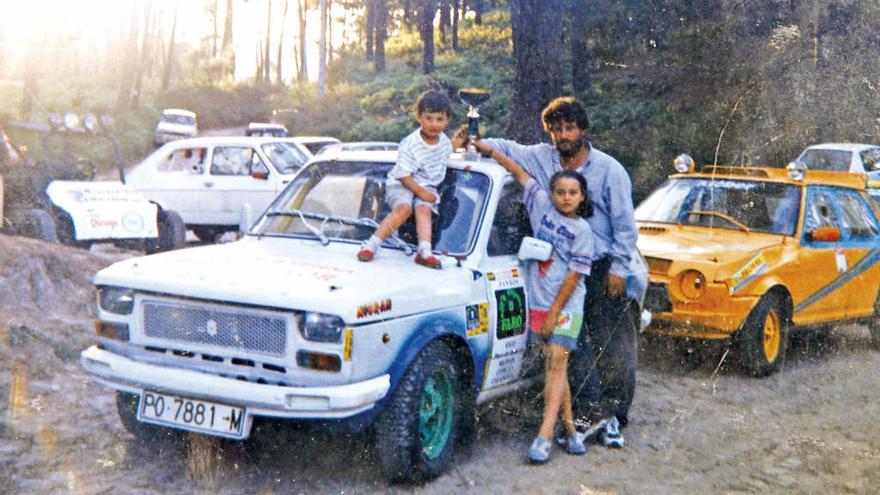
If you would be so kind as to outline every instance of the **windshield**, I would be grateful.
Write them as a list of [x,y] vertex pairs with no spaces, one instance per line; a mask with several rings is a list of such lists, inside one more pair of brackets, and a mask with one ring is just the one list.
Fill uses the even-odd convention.
[[308,149],[311,153],[316,154],[324,147],[328,145],[334,144],[338,144],[340,141],[332,140],[323,140],[319,141],[302,142],[301,144]]
[[186,125],[195,125],[195,118],[190,116],[167,114],[162,116],[161,121],[168,123]]
[[[368,238],[390,210],[385,202],[386,176],[393,163],[324,161],[314,163],[303,169],[275,201],[251,232],[260,235],[284,235],[345,240],[359,242]],[[450,169],[438,189],[441,196],[438,215],[434,216],[432,235],[435,250],[454,255],[467,255],[474,245],[490,188],[490,178],[482,173]],[[409,244],[418,244],[414,223],[411,219],[398,230],[399,239]],[[392,240],[386,240],[386,246],[394,247],[396,243]]]
[[268,143],[261,146],[262,151],[267,155],[279,173],[286,175],[295,173],[304,165],[308,157],[293,144],[281,143]]
[[797,186],[770,182],[737,180],[690,178],[670,179],[639,205],[635,212],[636,220],[641,221],[690,225],[765,232],[790,236],[794,235],[801,202],[801,188]]
[[798,159],[803,163],[811,170],[837,171],[844,172],[849,172],[852,156],[850,151],[824,149],[806,149]]

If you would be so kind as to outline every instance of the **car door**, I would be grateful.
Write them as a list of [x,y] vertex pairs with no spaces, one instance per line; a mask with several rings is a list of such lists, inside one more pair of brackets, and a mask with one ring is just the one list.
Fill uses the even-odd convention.
[[841,246],[846,259],[847,269],[840,282],[840,289],[847,317],[858,317],[872,314],[878,288],[878,282],[880,275],[880,238],[880,227],[872,209],[863,194],[856,190],[840,189],[835,192],[835,197],[840,213],[842,232]]
[[186,224],[198,224],[202,220],[200,214],[198,191],[204,181],[205,168],[204,166],[207,146],[174,146],[161,155],[144,162],[127,179],[127,184],[143,194],[148,199],[160,204],[162,208],[175,211],[180,215]]
[[[826,186],[810,186],[807,191],[800,250],[798,256],[801,275],[792,289],[795,300],[794,317],[801,323],[812,323],[842,319],[847,314],[849,301],[847,296],[849,287],[845,287],[853,274],[853,267],[859,256],[854,245],[845,241],[844,237],[846,233],[841,210],[836,199],[837,188]],[[829,238],[816,234],[824,227],[832,227],[840,232],[840,239]]]
[[525,282],[525,268],[516,256],[522,237],[532,234],[522,200],[522,187],[512,179],[504,186],[490,231],[487,254],[480,268],[487,278],[490,326],[494,331],[491,337],[491,345],[488,364],[482,387],[484,391],[516,381],[526,374],[532,374],[536,371],[531,365],[524,367],[528,338],[528,325],[527,290]]
[[209,169],[199,190],[201,215],[204,220],[202,223],[212,225],[239,225],[242,206],[247,203],[255,213],[262,212],[276,196],[276,184],[261,156],[254,147],[241,145],[221,145],[214,148]]

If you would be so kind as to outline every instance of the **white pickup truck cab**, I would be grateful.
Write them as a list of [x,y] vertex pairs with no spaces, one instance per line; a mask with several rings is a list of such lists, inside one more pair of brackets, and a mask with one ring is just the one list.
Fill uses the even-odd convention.
[[371,263],[357,262],[356,251],[387,212],[384,197],[386,173],[396,160],[394,151],[324,154],[302,169],[243,239],[232,243],[192,248],[119,262],[99,272],[94,280],[99,292],[97,344],[81,353],[81,365],[100,383],[116,390],[119,416],[134,435],[155,435],[155,425],[238,439],[248,438],[254,417],[286,418],[326,427],[359,430],[372,425],[377,452],[385,473],[390,480],[422,480],[437,476],[448,466],[456,440],[473,425],[476,405],[542,378],[542,366],[524,366],[528,353],[525,269],[517,255],[522,239],[530,234],[519,184],[494,162],[453,160],[440,189],[441,201],[434,227],[435,252],[443,259],[442,271],[414,264],[412,224],[401,229],[400,238],[389,240]]

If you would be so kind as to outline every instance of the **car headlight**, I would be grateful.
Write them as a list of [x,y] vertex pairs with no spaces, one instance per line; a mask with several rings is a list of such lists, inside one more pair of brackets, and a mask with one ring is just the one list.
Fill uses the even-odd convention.
[[115,287],[105,287],[98,287],[98,300],[100,308],[105,311],[116,314],[127,315],[132,313],[134,300],[134,291],[130,289]]
[[706,278],[702,273],[696,270],[686,270],[680,277],[680,289],[683,296],[688,299],[693,300],[699,299],[705,293],[706,287]]
[[310,312],[306,312],[303,316],[300,328],[301,333],[305,339],[312,341],[335,343],[340,341],[343,329],[345,325],[344,321],[340,317],[333,315]]

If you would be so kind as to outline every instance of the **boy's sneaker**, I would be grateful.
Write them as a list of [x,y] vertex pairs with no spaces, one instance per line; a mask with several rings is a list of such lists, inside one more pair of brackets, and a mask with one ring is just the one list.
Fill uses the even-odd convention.
[[600,442],[606,447],[613,448],[622,448],[625,444],[625,440],[619,429],[619,422],[616,417],[612,417],[608,422],[600,434],[599,437]]
[[424,257],[420,254],[416,254],[415,258],[415,262],[420,265],[435,269],[441,269],[442,265],[440,259],[435,256],[431,255]]
[[361,248],[357,254],[357,258],[359,261],[366,262],[372,261],[375,253],[366,248]]
[[552,443],[540,436],[537,436],[531,445],[528,451],[528,459],[531,464],[541,464],[545,463],[549,460]]
[[565,444],[564,448],[567,453],[573,455],[582,455],[586,453],[586,448],[583,442],[583,438],[577,431],[568,435],[565,439]]

